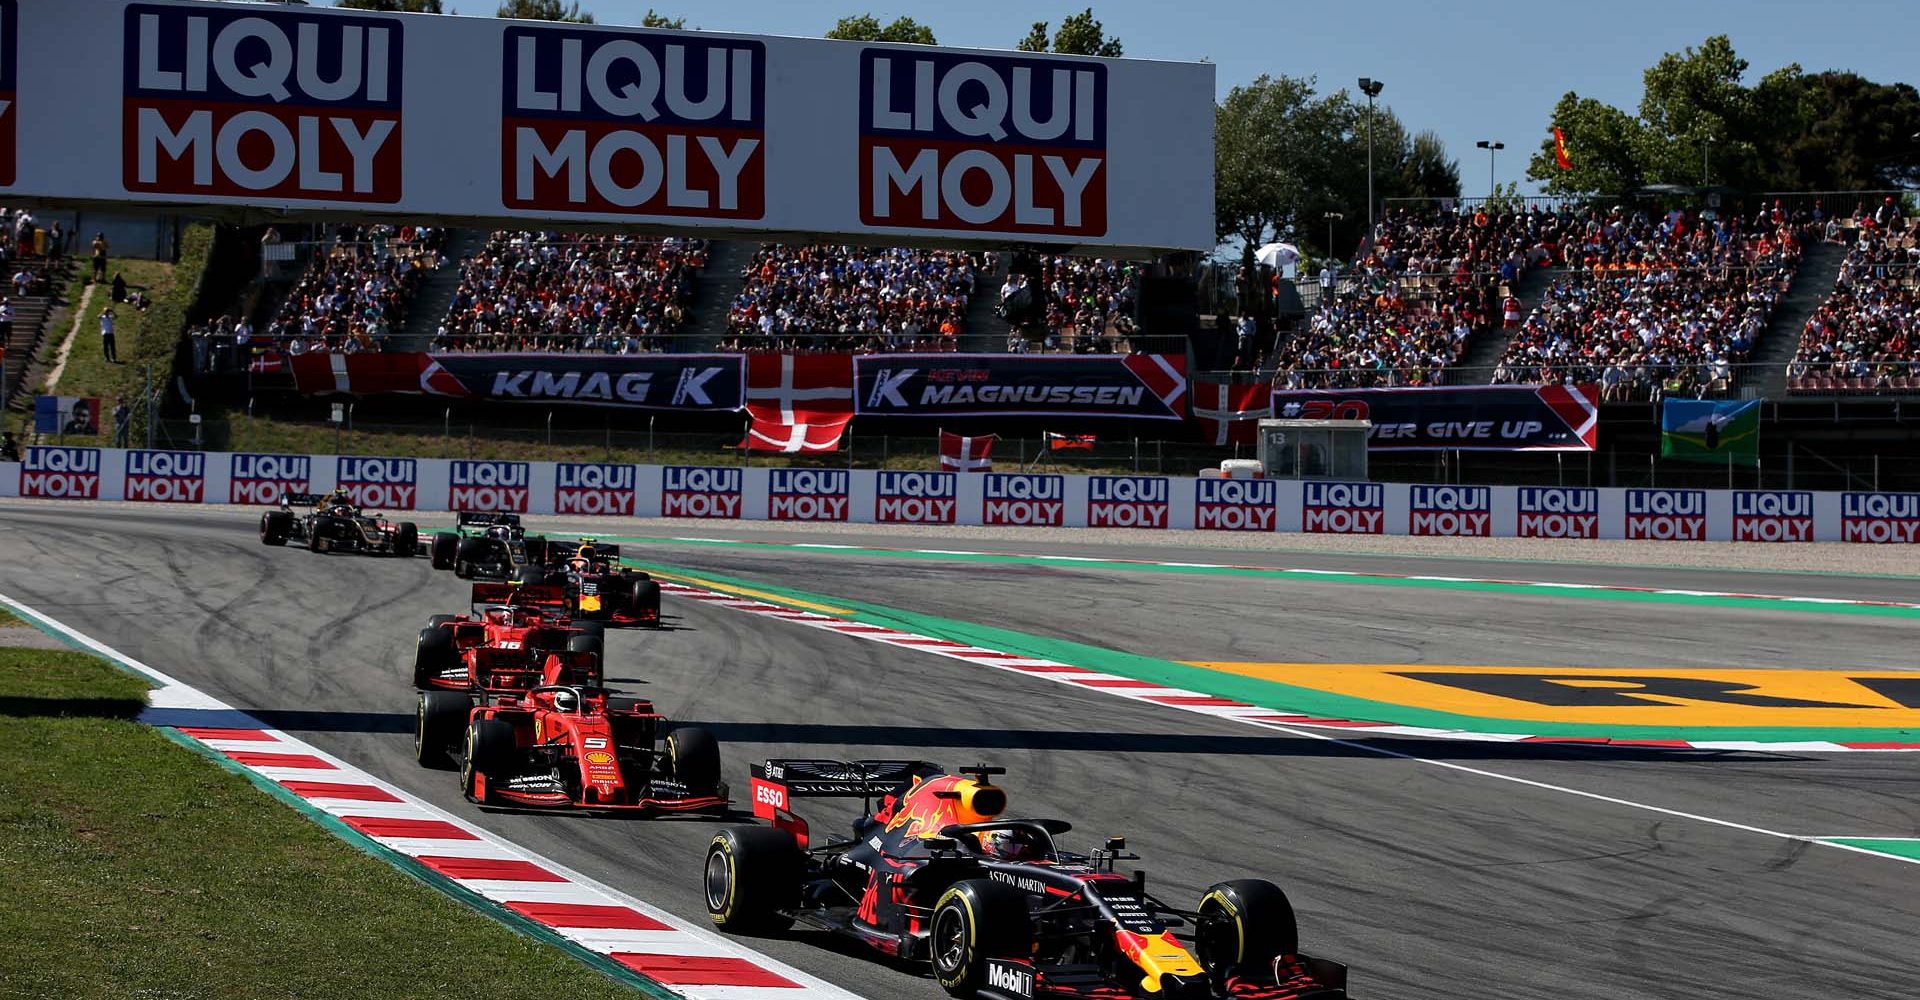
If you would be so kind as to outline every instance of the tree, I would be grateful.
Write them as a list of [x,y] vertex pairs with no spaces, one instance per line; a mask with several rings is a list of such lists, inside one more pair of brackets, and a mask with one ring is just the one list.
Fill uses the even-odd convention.
[[444,13],[441,0],[337,0],[335,7],[393,13],[422,13],[439,14]]
[[1429,130],[1421,132],[1414,137],[1398,170],[1399,189],[1404,197],[1431,198],[1459,198],[1462,189],[1459,161],[1448,158],[1444,143],[1435,132]]
[[681,30],[685,28],[685,17],[670,17],[658,13],[650,7],[640,21],[639,27],[654,29]]
[[[1216,235],[1220,240],[1239,239],[1244,262],[1251,264],[1254,250],[1298,222],[1303,236],[1310,239],[1323,231],[1323,213],[1336,210],[1354,220],[1341,227],[1351,233],[1364,224],[1340,190],[1350,182],[1361,114],[1345,91],[1319,97],[1314,79],[1264,75],[1248,84],[1233,88],[1217,107],[1215,129]],[[1364,184],[1364,145],[1360,145],[1362,184]]]
[[503,0],[497,11],[497,17],[581,23],[590,24],[595,22],[592,14],[581,10],[578,0],[564,6],[561,0]]
[[1807,126],[1778,150],[1784,189],[1841,191],[1920,185],[1920,94],[1910,84],[1879,84],[1849,72],[1825,72],[1803,78],[1801,98]]
[[1062,20],[1060,27],[1049,43],[1048,32],[1049,22],[1034,22],[1029,32],[1016,46],[1023,51],[1118,58],[1122,55],[1122,44],[1117,38],[1106,35],[1102,22],[1094,18],[1091,7],[1079,13],[1069,15]]
[[920,24],[910,17],[901,16],[884,25],[871,13],[841,17],[826,34],[826,38],[851,41],[935,45],[937,41],[931,28]]

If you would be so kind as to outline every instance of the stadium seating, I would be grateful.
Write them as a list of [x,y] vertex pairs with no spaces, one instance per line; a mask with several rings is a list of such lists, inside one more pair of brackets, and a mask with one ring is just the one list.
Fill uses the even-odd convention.
[[529,232],[495,232],[482,250],[466,262],[447,317],[434,338],[435,351],[520,351],[634,353],[667,350],[686,322],[696,276],[708,256],[705,240]]
[[919,351],[956,349],[982,264],[975,255],[960,252],[843,246],[771,244],[762,246],[742,272],[743,285],[729,312],[724,350],[788,350]]
[[1920,307],[1920,238],[1913,229],[1893,230],[1870,224],[1861,227],[1844,260],[1834,292],[1808,320],[1788,369],[1787,388],[1799,392],[1881,391],[1920,388],[1920,324],[1916,324],[1916,309]]
[[443,265],[444,229],[410,226],[369,225],[336,227],[326,244],[319,247],[261,335],[235,345],[240,356],[268,351],[291,354],[313,351],[379,351],[406,320],[410,303],[425,275]]

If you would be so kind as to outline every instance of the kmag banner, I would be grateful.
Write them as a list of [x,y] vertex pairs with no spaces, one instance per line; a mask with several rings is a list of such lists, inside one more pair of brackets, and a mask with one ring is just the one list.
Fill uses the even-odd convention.
[[900,354],[855,357],[855,410],[858,415],[923,417],[1050,416],[1081,418],[1118,417],[1175,420],[1185,419],[1185,357],[1177,355],[996,355]]
[[300,393],[420,393],[503,402],[560,402],[618,407],[704,411],[737,411],[744,403],[744,361],[741,355],[657,354],[620,355],[582,354],[430,354],[383,353],[350,355],[303,355],[293,359],[295,386]]
[[1360,419],[1372,421],[1369,450],[1388,451],[1452,450],[1499,451],[1593,451],[1597,445],[1599,390],[1597,386],[1469,386],[1459,387],[1323,390],[1274,389],[1273,416],[1292,419]]

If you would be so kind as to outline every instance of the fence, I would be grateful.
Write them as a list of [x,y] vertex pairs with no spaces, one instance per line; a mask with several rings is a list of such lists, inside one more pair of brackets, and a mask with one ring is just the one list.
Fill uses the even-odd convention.
[[1760,398],[1783,390],[1788,398],[1867,397],[1920,397],[1920,361],[1862,363],[1858,366],[1796,362],[1775,364],[1708,362],[1615,365],[1604,362],[1564,362],[1486,366],[1425,366],[1409,367],[1280,369],[1271,367],[1197,371],[1191,374],[1196,381],[1273,381],[1281,389],[1330,389],[1517,384],[1600,384],[1605,402],[1657,401],[1670,396],[1680,398]]

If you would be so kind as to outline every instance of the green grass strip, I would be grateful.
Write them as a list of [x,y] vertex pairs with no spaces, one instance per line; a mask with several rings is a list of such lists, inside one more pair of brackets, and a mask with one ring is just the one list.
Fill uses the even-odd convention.
[[1920,861],[1920,839],[1896,839],[1830,837],[1821,839],[1826,841],[1884,854]]

